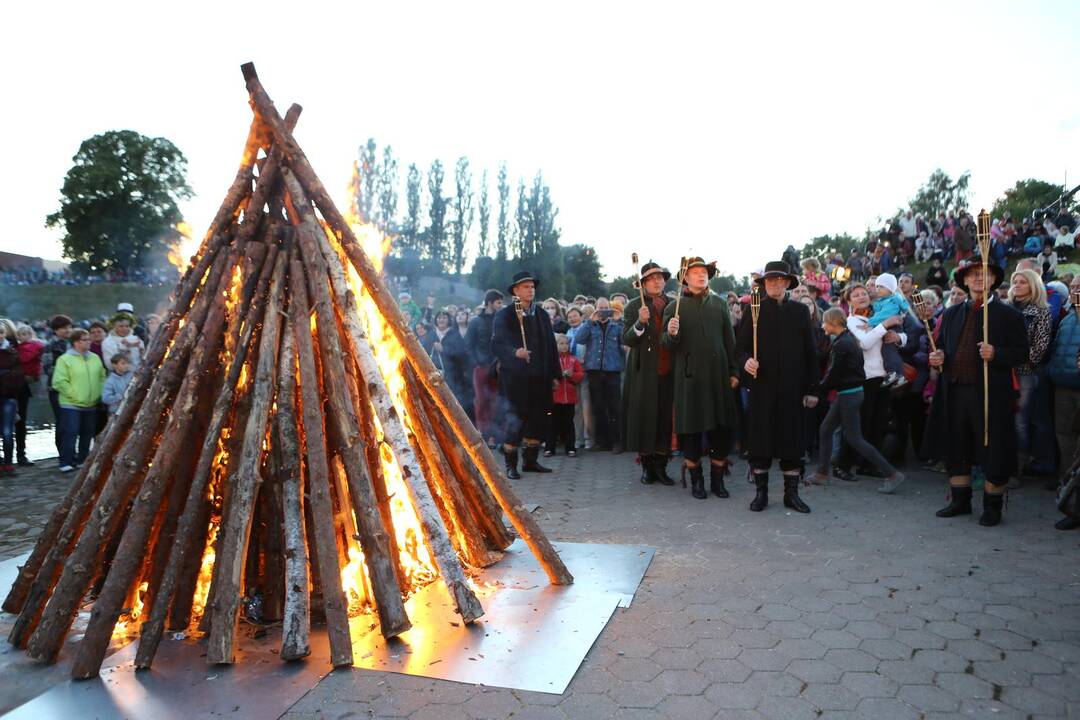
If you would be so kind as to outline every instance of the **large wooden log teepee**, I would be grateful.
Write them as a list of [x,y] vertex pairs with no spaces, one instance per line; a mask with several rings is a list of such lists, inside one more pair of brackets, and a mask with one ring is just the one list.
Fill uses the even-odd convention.
[[464,623],[484,614],[467,573],[496,561],[514,538],[501,519],[506,516],[555,584],[571,584],[572,576],[507,484],[498,464],[424,352],[380,278],[382,238],[369,226],[355,230],[340,213],[291,133],[301,111],[295,104],[282,119],[250,64],[242,67],[254,115],[237,175],[172,298],[172,305],[130,387],[127,398],[52,516],[2,606],[18,616],[8,640],[40,661],[55,662],[78,611],[92,601],[88,627],[74,648],[74,677],[95,677],[115,633],[138,633],[136,668],[149,668],[164,632],[197,626],[206,633],[209,663],[233,662],[242,605],[258,597],[264,618],[282,620],[282,659],[307,656],[311,613],[324,615],[334,666],[352,664],[349,612],[373,611],[384,636],[393,638],[411,627],[403,599],[428,581],[444,582]]

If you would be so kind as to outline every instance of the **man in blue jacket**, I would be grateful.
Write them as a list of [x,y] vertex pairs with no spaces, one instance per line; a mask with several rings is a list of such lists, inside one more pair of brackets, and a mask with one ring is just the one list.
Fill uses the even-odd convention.
[[616,318],[607,298],[598,298],[595,311],[577,331],[574,338],[575,345],[584,345],[586,349],[584,365],[587,373],[589,390],[594,420],[595,446],[596,450],[610,450],[616,454],[622,452],[620,433],[621,375],[626,360],[621,342],[622,330],[621,318]]
[[[1047,370],[1054,387],[1055,429],[1061,455],[1062,482],[1067,482],[1066,474],[1073,463],[1077,443],[1078,417],[1080,410],[1080,315],[1080,309],[1073,307],[1061,321],[1050,352]],[[1080,521],[1070,517],[1064,517],[1055,524],[1055,529],[1066,530],[1080,528]],[[1080,292],[1080,275],[1072,281],[1070,289],[1073,298]]]

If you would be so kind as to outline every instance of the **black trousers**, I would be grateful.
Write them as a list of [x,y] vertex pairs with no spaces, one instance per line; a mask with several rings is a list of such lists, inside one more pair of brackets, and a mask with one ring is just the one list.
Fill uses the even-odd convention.
[[733,445],[733,432],[731,428],[722,426],[711,430],[699,433],[678,434],[678,440],[680,449],[687,460],[696,464],[700,461],[703,456],[707,451],[711,460],[725,460],[731,452]]
[[524,391],[520,399],[522,404],[511,402],[505,395],[501,395],[499,404],[504,415],[503,422],[504,431],[503,442],[507,445],[516,447],[521,445],[523,439],[540,441],[547,437],[549,427],[552,392],[551,380],[543,377],[528,377],[519,379]]
[[[889,414],[890,398],[888,390],[881,387],[885,378],[873,378],[864,381],[864,397],[861,412],[861,426],[863,438],[871,445],[880,451],[888,421]],[[846,441],[842,444],[837,466],[845,470],[849,470],[859,456]]]
[[983,435],[984,431],[982,414],[983,400],[983,390],[981,385],[953,383],[949,386],[947,404],[949,441],[947,446],[946,471],[949,477],[970,475],[974,464],[980,464],[987,481],[996,485],[1004,485],[1008,483],[1008,475],[1003,476],[985,462],[988,456],[983,445]]
[[50,385],[48,392],[49,401],[54,414],[55,426],[54,434],[57,451],[60,452],[61,444],[61,408],[59,402],[59,394],[57,390],[52,390]]
[[654,454],[663,455],[670,455],[671,447],[673,427],[674,397],[674,377],[670,374],[658,377],[657,396],[657,418]]
[[575,429],[574,425],[575,405],[560,404],[556,403],[553,407],[549,432],[545,446],[546,450],[554,453],[558,442],[562,442],[566,451],[575,450],[576,444]]
[[594,445],[600,448],[609,448],[619,443],[619,419],[621,400],[621,373],[617,372],[591,370],[587,373],[591,404],[594,421]]
[[15,440],[16,454],[19,459],[25,458],[26,454],[27,421],[28,405],[31,395],[31,391],[28,385],[22,388],[17,397],[17,405],[18,419],[15,425]]

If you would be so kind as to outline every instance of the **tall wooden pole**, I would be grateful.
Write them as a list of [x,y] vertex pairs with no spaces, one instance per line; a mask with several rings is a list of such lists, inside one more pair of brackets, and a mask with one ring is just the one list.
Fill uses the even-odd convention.
[[[991,292],[995,292],[996,288],[989,287],[989,258],[991,242],[990,228],[991,218],[984,208],[978,216],[977,238],[982,258],[983,286],[984,284],[982,309],[983,331],[983,346],[989,345],[989,305]],[[984,448],[989,445],[989,361],[984,359]]]

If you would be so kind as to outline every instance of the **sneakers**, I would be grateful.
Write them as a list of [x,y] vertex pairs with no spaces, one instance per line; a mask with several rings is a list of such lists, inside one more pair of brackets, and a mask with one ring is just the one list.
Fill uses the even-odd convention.
[[889,494],[894,493],[899,486],[906,480],[906,476],[902,473],[898,471],[892,476],[884,479],[878,489],[878,493]]
[[75,466],[71,465],[61,465],[58,470],[62,473],[69,473],[75,470]]

